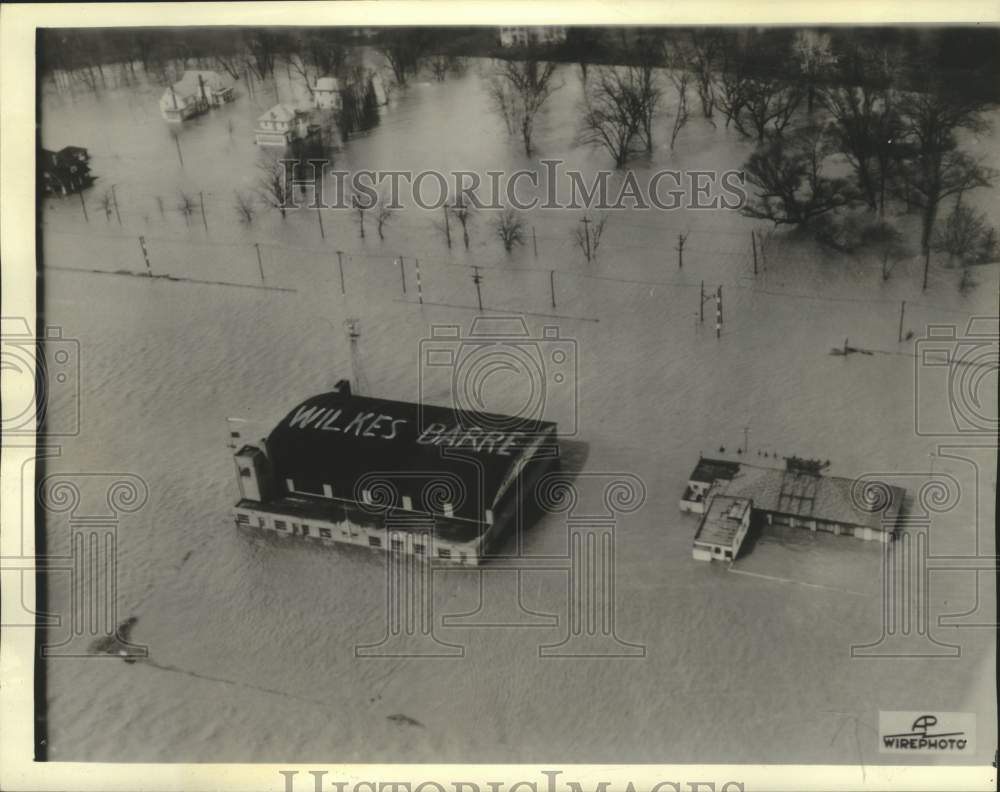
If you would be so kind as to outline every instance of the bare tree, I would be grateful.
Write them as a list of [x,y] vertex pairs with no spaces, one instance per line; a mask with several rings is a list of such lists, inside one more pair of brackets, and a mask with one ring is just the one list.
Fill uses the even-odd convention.
[[182,190],[178,194],[178,199],[177,208],[185,218],[186,223],[189,223],[191,216],[197,205],[192,196]]
[[870,208],[884,215],[885,195],[893,164],[893,142],[899,135],[899,119],[893,105],[893,86],[896,68],[887,51],[871,53],[860,47],[843,55],[829,74],[829,84],[818,90],[819,101],[829,112],[834,122],[832,129],[835,142],[855,172],[858,184]]
[[234,80],[239,79],[244,64],[236,54],[216,54],[214,57],[215,64],[224,71]]
[[902,233],[894,226],[884,222],[872,225],[864,231],[862,240],[864,245],[871,248],[879,260],[882,280],[886,282],[897,265],[911,255],[905,244]]
[[442,54],[438,54],[429,59],[429,65],[434,78],[439,82],[443,82],[449,74],[450,66],[448,57]]
[[366,235],[365,226],[365,214],[372,206],[371,202],[366,198],[362,198],[356,194],[351,196],[351,205],[357,219],[360,237],[364,239]]
[[553,80],[556,69],[556,63],[541,63],[534,58],[524,61],[501,60],[496,63],[494,73],[489,83],[489,94],[495,110],[504,121],[509,134],[521,136],[526,156],[532,156],[534,124],[537,115],[554,91],[562,86]]
[[741,211],[748,217],[771,220],[774,224],[806,225],[816,218],[836,208],[849,205],[857,199],[857,193],[846,179],[825,177],[822,172],[823,161],[830,152],[828,141],[822,128],[808,127],[797,131],[786,138],[777,137],[757,149],[743,166],[747,179],[757,192]]
[[808,113],[813,113],[818,86],[834,60],[831,37],[827,34],[808,29],[796,31],[793,39],[792,52],[800,79],[804,86]]
[[723,41],[715,31],[696,30],[690,33],[692,52],[690,59],[690,65],[696,81],[696,86],[701,105],[703,117],[712,121],[715,105],[715,74],[723,47]]
[[252,195],[236,190],[234,193],[234,208],[241,223],[248,225],[252,224],[255,218],[255,209]]
[[687,93],[687,88],[692,76],[688,71],[681,69],[676,69],[671,72],[671,81],[676,90],[678,100],[670,140],[670,148],[673,150],[677,136],[688,120]]
[[638,86],[634,82],[634,72],[616,67],[600,67],[589,83],[578,138],[581,143],[603,148],[614,158],[615,166],[621,169],[629,159],[639,153],[642,135],[643,115]]
[[375,206],[375,220],[377,232],[380,240],[384,240],[384,229],[392,217],[395,212],[390,207],[384,197],[380,196]]
[[633,87],[636,105],[636,111],[640,119],[640,130],[647,152],[651,152],[654,147],[653,130],[654,126],[653,122],[663,96],[663,92],[657,74],[657,67],[663,66],[664,54],[662,41],[654,38],[642,38],[639,43],[638,64],[628,67],[628,81]]
[[418,28],[385,28],[382,33],[377,48],[386,60],[392,71],[396,84],[400,86],[406,85],[410,76],[417,73],[421,60],[428,55],[433,42],[431,35],[428,31]]
[[922,220],[921,249],[925,259],[923,286],[926,290],[935,222],[940,204],[946,198],[979,187],[988,186],[994,178],[994,172],[958,149],[956,134],[960,129],[983,133],[988,127],[981,114],[984,105],[978,101],[963,98],[959,92],[949,90],[906,95],[899,102],[902,130],[901,155],[897,172],[899,177],[897,190],[904,193],[908,202],[920,208]]
[[274,69],[279,49],[279,36],[274,32],[262,29],[255,29],[244,34],[244,41],[247,54],[245,62],[258,78],[262,80],[274,74]]
[[510,254],[515,246],[523,245],[525,241],[526,227],[522,215],[511,208],[507,208],[496,219],[494,223],[495,233],[503,245],[506,252]]
[[470,245],[470,239],[469,230],[475,215],[475,207],[471,204],[467,203],[463,195],[460,194],[448,208],[450,215],[456,219],[460,224],[462,229],[464,246],[467,250]]
[[586,214],[581,220],[579,225],[573,229],[572,236],[574,242],[581,250],[589,264],[596,258],[606,226],[608,219],[608,214],[603,214],[595,219]]
[[286,217],[287,208],[293,203],[293,188],[290,171],[280,159],[274,158],[266,158],[257,164],[259,173],[257,184],[257,192],[266,204],[279,210],[282,218]]
[[935,232],[931,245],[934,250],[947,253],[951,261],[957,260],[965,266],[972,264],[984,264],[997,260],[997,234],[995,229],[991,227],[985,215],[976,212],[970,207],[963,205],[959,196],[952,211],[946,219],[943,227]]
[[105,190],[98,200],[98,207],[103,210],[107,221],[110,221],[113,211],[114,203],[114,199],[110,190]]
[[308,93],[311,102],[314,97],[314,89],[310,77],[309,70],[304,59],[296,52],[289,52],[282,53],[282,57],[290,74],[294,72],[300,78]]
[[745,85],[744,100],[741,112],[737,112],[733,119],[735,127],[744,137],[756,137],[757,142],[762,142],[769,131],[779,134],[788,126],[802,98],[802,91],[798,85],[767,78],[751,78]]

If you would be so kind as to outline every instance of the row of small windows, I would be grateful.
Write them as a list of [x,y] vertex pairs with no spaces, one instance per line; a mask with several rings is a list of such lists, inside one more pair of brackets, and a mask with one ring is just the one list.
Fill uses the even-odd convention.
[[[445,501],[442,505],[442,512],[445,517],[454,517],[454,504]],[[370,489],[362,489],[362,502],[368,505],[374,505],[372,494]],[[412,511],[413,509],[413,504],[411,496],[407,495],[402,495],[402,509]],[[294,480],[286,477],[285,482],[287,490],[292,493],[300,492],[296,489]],[[328,484],[323,484],[323,497],[333,498],[333,492],[332,487]],[[485,509],[485,520],[490,526],[493,522],[493,513],[491,509]],[[250,476],[249,471],[244,472],[243,468],[240,469],[241,475],[245,475]]]
[[[275,529],[281,531],[305,537],[313,536],[311,526],[305,523],[291,522],[289,528],[289,521],[275,519],[274,524]],[[317,536],[322,539],[333,539],[334,529],[327,527],[319,526]],[[390,540],[390,549],[394,552],[404,552],[403,540],[395,537]],[[236,516],[236,524],[241,525],[251,525],[250,515],[240,511]],[[413,550],[416,555],[426,556],[426,546],[421,542],[414,541]],[[383,546],[381,537],[376,536],[368,536],[368,545],[374,548],[379,548]],[[452,558],[451,548],[442,547],[437,549],[437,556],[444,559]],[[340,533],[345,537],[358,537],[358,532],[341,528]],[[267,528],[267,519],[261,515],[258,519],[258,527]],[[459,558],[463,561],[467,559],[467,552],[459,551]]]

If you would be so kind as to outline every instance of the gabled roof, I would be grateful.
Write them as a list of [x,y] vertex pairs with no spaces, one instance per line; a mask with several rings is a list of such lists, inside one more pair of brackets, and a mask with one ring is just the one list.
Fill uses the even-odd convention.
[[200,92],[200,85],[199,76],[207,89],[217,91],[226,89],[230,85],[217,72],[209,70],[190,70],[185,72],[179,81],[173,84],[174,90],[184,95]]
[[293,121],[300,112],[285,104],[277,104],[258,117],[258,121]]

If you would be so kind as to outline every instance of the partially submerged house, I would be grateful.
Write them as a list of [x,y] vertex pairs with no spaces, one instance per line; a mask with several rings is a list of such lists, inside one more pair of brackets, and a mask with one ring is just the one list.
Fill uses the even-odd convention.
[[160,102],[161,113],[167,122],[180,122],[206,111],[211,107],[216,107],[233,100],[234,94],[233,84],[214,71],[198,70],[186,71],[179,81],[168,86],[161,97]]
[[289,145],[293,140],[305,138],[310,134],[310,126],[308,122],[308,113],[294,108],[286,104],[278,104],[271,108],[259,117],[255,131],[255,143],[260,146],[276,146],[283,147]]
[[39,165],[40,185],[44,194],[63,195],[80,191],[90,186],[95,179],[91,174],[89,166],[90,157],[87,148],[68,146],[55,152],[42,148],[39,155]]
[[[711,517],[712,524],[718,523],[718,511],[733,498],[751,502],[753,514],[758,515],[770,525],[782,525],[857,537],[865,540],[889,542],[897,530],[905,493],[904,489],[873,479],[855,479],[822,475],[820,466],[790,456],[784,469],[767,467],[731,461],[702,458],[691,475],[680,503],[681,510],[704,514],[702,525]],[[723,552],[722,556],[712,553],[709,558],[725,557],[725,543],[715,543]],[[731,547],[734,560],[739,547]],[[695,558],[704,558],[704,554],[695,553]],[[723,497],[718,508],[714,503]]]
[[316,109],[325,110],[340,110],[343,105],[339,83],[337,79],[333,77],[322,77],[317,80],[313,92],[313,102]]

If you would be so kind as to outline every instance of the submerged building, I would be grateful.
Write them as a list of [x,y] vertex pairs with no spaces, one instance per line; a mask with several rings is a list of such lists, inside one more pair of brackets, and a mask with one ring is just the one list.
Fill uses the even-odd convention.
[[694,557],[701,560],[736,558],[747,528],[741,533],[730,523],[734,516],[729,508],[736,502],[747,503],[747,526],[752,515],[757,515],[768,524],[796,527],[883,542],[891,541],[897,527],[905,493],[904,489],[875,480],[857,479],[822,475],[818,466],[793,458],[787,459],[785,469],[773,468],[731,461],[702,458],[692,473],[679,505],[681,510],[703,515],[695,538]]
[[159,102],[162,116],[169,122],[180,122],[206,111],[211,107],[217,107],[234,100],[234,86],[215,71],[200,70],[198,71],[186,71],[178,82],[168,85]]
[[538,478],[558,463],[556,424],[354,395],[345,381],[336,390],[310,398],[296,407],[263,439],[239,439],[234,459],[241,496],[233,511],[236,524],[324,542],[337,542],[475,565],[522,516],[525,496]]

